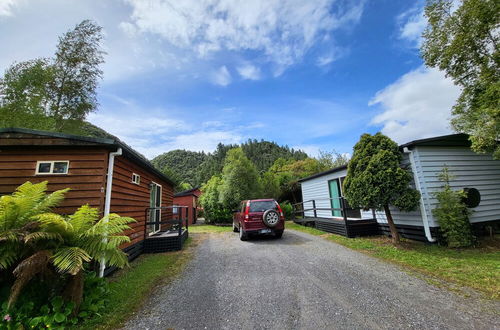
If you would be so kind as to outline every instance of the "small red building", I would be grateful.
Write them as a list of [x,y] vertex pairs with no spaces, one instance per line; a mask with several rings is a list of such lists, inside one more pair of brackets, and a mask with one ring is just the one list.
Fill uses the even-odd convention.
[[189,224],[196,223],[197,217],[198,203],[198,199],[202,192],[199,187],[195,187],[195,188],[180,192],[174,194],[173,202],[174,206],[184,206],[188,207],[188,216]]

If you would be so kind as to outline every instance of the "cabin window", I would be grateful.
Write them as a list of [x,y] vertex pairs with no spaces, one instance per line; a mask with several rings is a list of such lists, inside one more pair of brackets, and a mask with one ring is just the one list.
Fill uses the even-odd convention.
[[132,182],[135,184],[139,185],[140,183],[140,175],[139,175],[135,173],[133,173],[132,176]]
[[59,174],[66,174],[68,173],[69,165],[69,161],[39,161],[37,162],[36,173],[38,175]]

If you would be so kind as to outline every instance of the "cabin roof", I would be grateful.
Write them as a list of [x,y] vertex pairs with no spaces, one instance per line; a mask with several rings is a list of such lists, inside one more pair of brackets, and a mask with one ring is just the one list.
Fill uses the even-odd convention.
[[400,149],[407,147],[409,148],[419,146],[434,146],[438,147],[457,146],[461,146],[470,147],[471,143],[469,139],[469,134],[458,133],[460,134],[454,134],[435,137],[416,140],[400,145]]
[[103,138],[82,136],[56,132],[52,132],[28,129],[24,128],[17,128],[12,127],[8,128],[0,128],[0,134],[5,133],[15,133],[28,134],[51,137],[83,142],[88,146],[88,143],[99,145],[112,149],[115,148],[122,148],[124,156],[138,163],[170,184],[175,185],[171,179],[170,179],[157,169],[141,154],[133,149],[121,140],[117,139]]
[[329,174],[330,174],[343,170],[347,168],[347,165],[343,165],[323,172],[321,172],[298,180],[298,182],[300,182],[306,181],[319,177]]
[[197,190],[199,190],[200,187],[196,187],[191,189],[179,192],[174,194],[174,197],[180,197],[192,195],[197,197],[199,196],[195,194],[196,189]]

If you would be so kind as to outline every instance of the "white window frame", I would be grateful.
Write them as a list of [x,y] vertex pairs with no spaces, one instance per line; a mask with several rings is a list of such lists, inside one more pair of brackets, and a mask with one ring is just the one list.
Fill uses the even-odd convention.
[[[136,173],[132,173],[132,183],[137,184],[135,185],[140,185],[141,176],[140,175]],[[137,180],[134,181],[134,176],[135,176]]]
[[[66,175],[69,173],[69,169],[70,161],[68,160],[55,160],[53,161],[37,161],[35,173],[35,175]],[[62,173],[53,173],[54,167],[54,163],[57,163],[55,162],[67,163],[66,172]],[[39,165],[43,163],[50,163],[50,171],[48,172],[39,172]]]

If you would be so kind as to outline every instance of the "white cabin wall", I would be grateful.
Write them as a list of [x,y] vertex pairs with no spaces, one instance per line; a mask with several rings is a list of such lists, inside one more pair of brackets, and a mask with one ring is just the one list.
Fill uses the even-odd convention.
[[[347,168],[343,170],[340,170],[334,173],[324,175],[316,178],[301,182],[302,196],[304,204],[304,209],[313,208],[312,203],[307,201],[311,200],[315,200],[316,204],[316,208],[331,208],[330,197],[328,183],[327,181],[346,176],[347,172]],[[333,218],[331,210],[317,210],[317,217],[328,218]],[[306,217],[314,217],[314,211],[306,211],[305,214]]]
[[449,171],[454,177],[450,183],[453,188],[459,190],[467,187],[478,189],[481,194],[481,202],[479,206],[473,209],[473,212],[470,218],[471,223],[500,220],[500,160],[493,160],[492,154],[479,154],[475,153],[466,147],[415,147],[415,154],[420,164],[422,173],[422,181],[425,185],[429,196],[428,201],[427,213],[430,225],[431,227],[439,226],[436,220],[432,215],[432,209],[436,207],[437,201],[433,194],[441,189],[443,182],[439,181],[438,176],[444,167],[448,167]]

